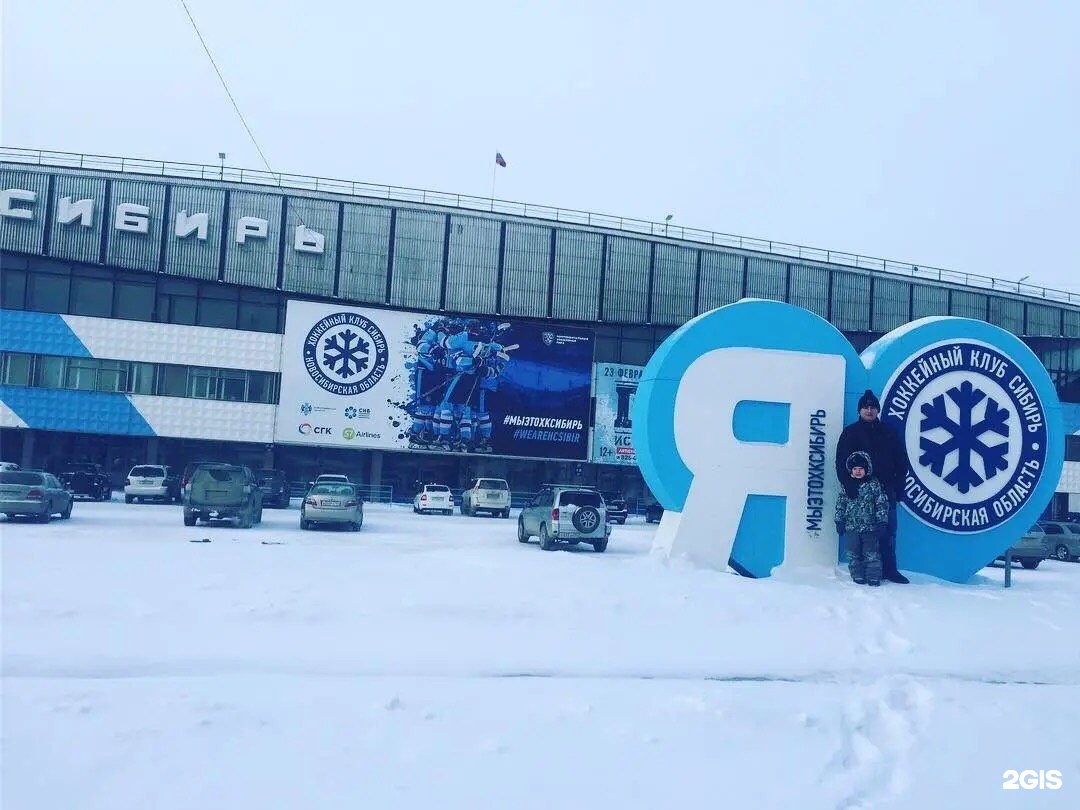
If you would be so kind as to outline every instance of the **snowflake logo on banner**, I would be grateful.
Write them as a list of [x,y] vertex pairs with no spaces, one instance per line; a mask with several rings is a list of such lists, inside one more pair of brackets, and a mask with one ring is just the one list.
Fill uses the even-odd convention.
[[347,419],[351,419],[356,418],[358,412],[356,408],[352,406],[349,406],[344,409],[344,413]]
[[305,367],[312,379],[324,390],[342,396],[351,396],[369,391],[384,376],[388,362],[387,342],[382,330],[370,319],[355,312],[338,312],[323,318],[314,325],[304,340],[303,351]]
[[[922,418],[920,428],[923,434],[941,427],[949,433],[949,439],[942,443],[921,436],[919,463],[953,486],[961,493],[967,493],[974,486],[981,485],[1009,467],[1006,458],[1010,428],[1008,423],[1009,411],[966,379],[960,386],[951,388],[943,395],[939,395],[921,406]],[[972,418],[975,408],[986,399],[984,418],[974,424]],[[1006,441],[988,446],[982,439],[988,434],[1004,437]],[[945,397],[952,401],[960,414],[955,422],[949,415]],[[947,459],[956,450],[957,460],[948,474],[942,475]],[[981,476],[974,466],[973,454],[981,460]]]
[[958,341],[932,346],[909,358],[884,388],[881,419],[899,430],[910,462],[901,501],[920,521],[951,532],[978,532],[1001,524],[1026,501],[1037,483],[1046,460],[1046,414],[1033,385],[1020,366],[996,347],[973,341]]

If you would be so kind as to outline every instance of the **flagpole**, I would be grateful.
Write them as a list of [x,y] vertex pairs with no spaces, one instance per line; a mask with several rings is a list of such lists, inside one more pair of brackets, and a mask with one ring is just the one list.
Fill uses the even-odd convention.
[[494,200],[495,196],[496,172],[497,172],[498,164],[493,160],[492,167],[492,179],[491,192],[490,199]]

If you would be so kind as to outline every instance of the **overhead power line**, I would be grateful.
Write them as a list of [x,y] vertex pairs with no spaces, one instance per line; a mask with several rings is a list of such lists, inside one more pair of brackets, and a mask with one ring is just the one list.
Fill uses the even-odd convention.
[[218,77],[231,103],[267,170],[274,173],[252,130],[243,115],[230,89],[195,21],[189,9],[185,0],[179,0],[206,54]]

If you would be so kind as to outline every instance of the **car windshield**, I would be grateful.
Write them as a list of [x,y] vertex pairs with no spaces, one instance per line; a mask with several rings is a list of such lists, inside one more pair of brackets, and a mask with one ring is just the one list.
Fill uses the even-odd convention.
[[0,474],[0,484],[40,485],[44,482],[43,475],[39,473],[20,471],[2,471]]
[[1080,534],[1080,523],[1070,523],[1066,524],[1066,527],[1071,533]]
[[447,493],[450,491],[448,487],[441,485],[429,485],[425,487],[425,492],[440,493]]
[[145,477],[164,477],[165,473],[164,468],[159,466],[137,466],[131,469],[130,476]]
[[586,506],[598,507],[602,506],[602,500],[599,494],[595,492],[585,491],[567,491],[560,494],[559,505],[564,506],[570,506],[572,505],[581,507]]
[[508,488],[506,482],[501,480],[483,479],[478,482],[478,489],[503,490],[507,490]]
[[278,471],[261,471],[256,473],[257,479],[259,483],[263,483],[280,480],[284,480],[284,474]]
[[347,497],[355,494],[353,487],[347,484],[322,483],[315,486],[311,489],[311,494],[316,495],[338,496]]

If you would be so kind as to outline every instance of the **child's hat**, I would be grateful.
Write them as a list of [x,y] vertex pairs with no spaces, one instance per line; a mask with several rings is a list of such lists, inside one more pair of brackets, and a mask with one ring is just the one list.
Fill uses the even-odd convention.
[[849,473],[856,467],[862,467],[868,476],[872,474],[872,463],[869,454],[863,451],[857,451],[850,454],[846,461],[846,468]]

